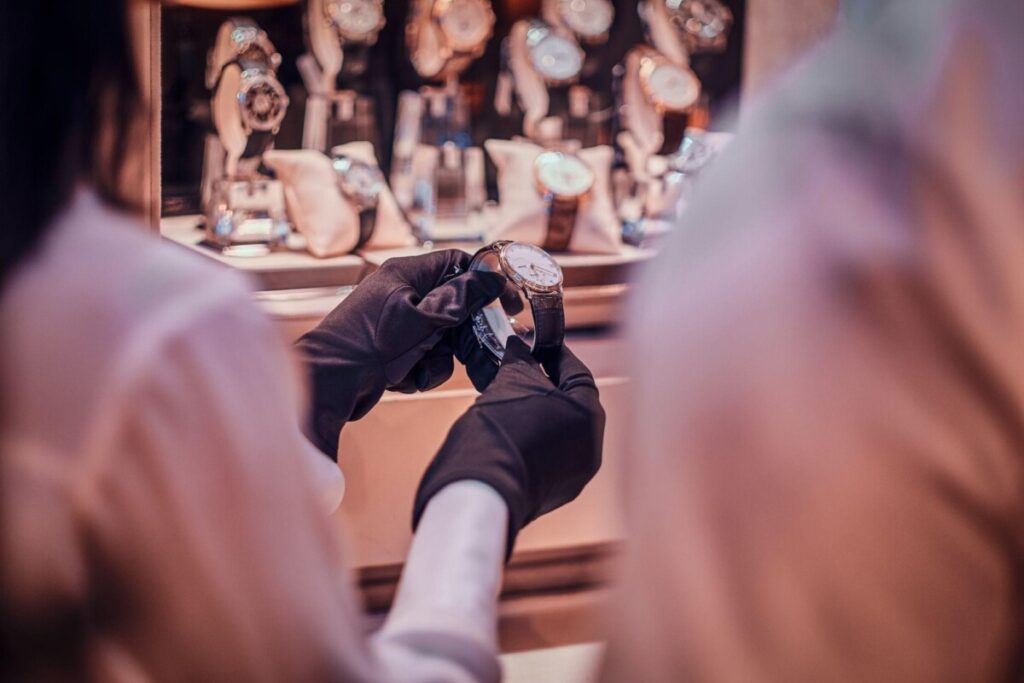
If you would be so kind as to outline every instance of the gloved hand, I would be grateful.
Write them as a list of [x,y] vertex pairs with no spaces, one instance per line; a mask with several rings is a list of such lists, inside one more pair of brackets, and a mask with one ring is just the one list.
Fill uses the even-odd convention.
[[504,289],[505,277],[489,272],[466,272],[471,256],[457,250],[444,250],[419,256],[391,259],[365,280],[317,326],[295,344],[305,356],[311,375],[313,395],[310,437],[330,458],[336,458],[339,435],[344,423],[361,418],[377,403],[386,389],[410,393],[432,389],[447,380],[453,372],[453,353],[447,332],[464,322],[473,313],[494,299]]
[[505,358],[492,383],[462,417],[454,424],[441,448],[425,472],[416,495],[413,514],[414,530],[432,496],[448,484],[465,479],[479,480],[492,486],[504,499],[509,507],[508,554],[520,529],[534,519],[573,500],[597,472],[601,463],[605,416],[592,373],[565,347],[551,352],[544,360],[547,376],[521,339],[509,338]]

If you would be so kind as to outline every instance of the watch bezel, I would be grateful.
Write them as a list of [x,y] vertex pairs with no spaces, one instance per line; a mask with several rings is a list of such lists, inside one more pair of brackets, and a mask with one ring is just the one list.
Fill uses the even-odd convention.
[[[667,112],[676,113],[685,113],[690,111],[699,103],[702,86],[698,77],[689,67],[678,63],[659,53],[654,54],[646,54],[642,56],[639,69],[639,78],[641,89],[648,101],[652,103],[660,115]],[[650,81],[656,71],[663,67],[677,68],[688,76],[696,86],[696,94],[691,103],[684,106],[672,105],[666,102],[652,87]]]
[[[246,131],[250,133],[254,131],[276,134],[287,113],[290,100],[281,84],[271,72],[258,69],[242,70],[240,87],[236,97],[242,121]],[[274,118],[265,123],[259,122],[255,125],[248,113],[246,106],[246,101],[253,89],[259,85],[269,85],[271,89],[279,99],[280,105]]]
[[[538,154],[534,161],[533,166],[535,187],[542,197],[558,200],[581,200],[591,192],[596,181],[596,174],[593,168],[587,161],[576,153],[560,150],[544,150]],[[556,192],[545,184],[541,177],[540,171],[545,159],[556,156],[562,159],[571,157],[579,161],[589,171],[589,181],[586,188],[575,194],[564,194]]]

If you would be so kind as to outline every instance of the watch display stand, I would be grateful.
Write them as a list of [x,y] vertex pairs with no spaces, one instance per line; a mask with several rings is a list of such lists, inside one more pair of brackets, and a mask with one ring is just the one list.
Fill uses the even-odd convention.
[[[255,168],[259,163],[258,159],[237,161],[232,164],[227,163],[226,153],[217,136],[209,135],[207,139],[202,194],[205,221],[206,243],[211,247],[240,254],[259,255],[285,246],[291,229],[286,213],[283,187],[279,181],[260,175]],[[227,166],[233,166],[232,173]]]
[[483,236],[479,214],[486,200],[484,155],[482,149],[473,146],[463,97],[456,83],[452,81],[442,88],[425,86],[417,92],[405,92],[400,96],[390,182],[399,204],[408,217],[421,242],[479,239]]
[[[496,166],[500,201],[492,216],[487,237],[490,240],[514,240],[542,246],[545,242],[551,204],[541,193],[534,179],[535,160],[546,149],[530,141],[489,140],[484,144],[488,154]],[[621,227],[612,199],[611,184],[611,168],[614,152],[608,145],[578,150],[577,154],[594,172],[594,182],[586,197],[580,202],[569,242],[569,252],[612,255],[620,253],[622,248]]]
[[338,90],[325,85],[326,79],[315,59],[309,54],[299,57],[298,66],[308,93],[303,125],[302,148],[326,152],[337,145],[360,140],[377,143],[376,107],[373,98],[351,89]]

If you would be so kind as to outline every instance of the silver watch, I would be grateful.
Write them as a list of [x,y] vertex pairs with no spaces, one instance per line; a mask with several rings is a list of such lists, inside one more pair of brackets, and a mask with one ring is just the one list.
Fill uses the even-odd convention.
[[550,87],[572,83],[577,79],[583,67],[585,56],[584,52],[569,33],[536,18],[528,24],[526,40],[530,62],[534,70],[542,77]]

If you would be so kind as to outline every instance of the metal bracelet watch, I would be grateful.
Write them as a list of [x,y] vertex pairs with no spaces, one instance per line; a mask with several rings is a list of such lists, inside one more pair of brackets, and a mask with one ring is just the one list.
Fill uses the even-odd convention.
[[357,249],[365,245],[372,236],[376,225],[377,210],[380,195],[386,185],[383,173],[376,165],[357,160],[345,155],[335,155],[332,160],[332,165],[335,171],[340,191],[356,208],[359,218],[359,235],[355,248]]
[[521,242],[499,241],[480,249],[472,259],[468,269],[499,273],[507,278],[505,291],[494,301],[472,317],[473,330],[481,346],[487,350],[496,362],[500,362],[504,355],[506,340],[513,335],[519,336],[536,354],[561,346],[564,340],[565,324],[563,301],[563,275],[560,267],[550,255],[538,247]]
[[369,65],[370,50],[377,41],[379,33],[386,23],[383,4],[383,0],[325,0],[324,9],[328,23],[334,28],[339,37],[343,55],[340,76],[344,80],[364,75]]
[[687,67],[676,63],[653,49],[648,49],[641,58],[639,68],[639,79],[642,92],[662,119],[662,142],[658,154],[672,154],[678,151],[683,139],[692,113],[700,98],[701,87],[700,82],[692,70]]
[[594,170],[578,155],[564,151],[548,150],[539,154],[534,163],[534,178],[537,189],[548,205],[547,223],[543,248],[552,251],[564,251],[568,249],[572,238],[580,205],[588,195],[595,181]]

